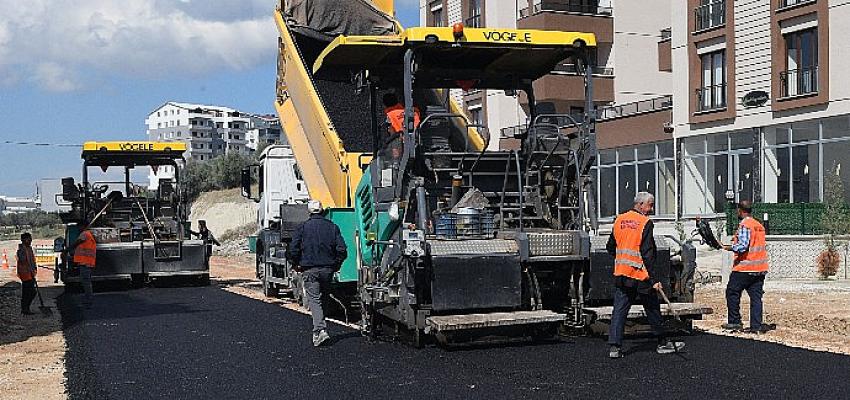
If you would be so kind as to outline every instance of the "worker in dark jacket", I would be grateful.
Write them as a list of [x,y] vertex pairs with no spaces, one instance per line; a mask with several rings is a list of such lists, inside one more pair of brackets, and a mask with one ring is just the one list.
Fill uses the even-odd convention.
[[323,305],[329,293],[329,286],[333,278],[334,273],[340,269],[347,256],[347,248],[338,226],[323,216],[321,202],[312,199],[308,204],[310,216],[308,220],[297,227],[289,247],[287,257],[296,266],[296,270],[302,272],[302,278],[308,307],[311,312],[313,321],[313,346],[319,346],[330,338],[327,332],[327,327],[324,317]]
[[202,240],[206,246],[205,259],[206,266],[209,267],[209,260],[212,254],[212,245],[221,246],[220,242],[217,240],[213,234],[208,228],[205,220],[199,220],[198,222],[199,228],[198,232],[190,230],[190,235],[194,235],[198,237],[197,238]]
[[661,354],[672,353],[683,347],[684,343],[667,341],[664,337],[662,323],[663,323],[657,291],[664,290],[654,269],[657,251],[654,239],[653,223],[647,216],[654,209],[654,196],[646,192],[641,192],[636,195],[633,208],[617,217],[614,223],[613,232],[607,244],[607,250],[614,258],[614,304],[609,334],[609,358],[622,358],[621,349],[626,320],[632,304],[639,300],[643,307],[648,320],[658,341],[657,352]]

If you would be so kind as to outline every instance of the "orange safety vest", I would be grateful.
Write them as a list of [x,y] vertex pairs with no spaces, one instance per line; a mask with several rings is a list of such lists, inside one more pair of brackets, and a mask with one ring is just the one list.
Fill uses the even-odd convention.
[[618,216],[614,223],[613,233],[617,246],[614,267],[614,276],[622,276],[641,281],[649,280],[649,274],[645,267],[641,254],[641,243],[644,229],[649,220],[647,216],[641,214],[633,210],[631,210]]
[[[743,253],[736,253],[734,258],[732,271],[737,272],[768,272],[768,256],[766,244],[766,234],[763,225],[750,216],[741,221],[739,228],[743,227],[749,229],[750,233],[750,239],[749,248]],[[733,245],[738,243],[737,233],[733,239]]]
[[[385,108],[385,113],[394,133],[403,132],[404,128],[404,106],[397,104],[393,106]],[[420,113],[418,108],[414,107],[414,127],[418,127],[420,123]]]
[[84,241],[75,248],[73,260],[75,264],[85,265],[91,268],[94,268],[96,263],[96,242],[92,233],[88,230],[84,230],[79,235],[84,238]]
[[24,246],[24,259],[17,259],[17,274],[22,282],[28,281],[34,279],[37,273],[37,268],[34,255],[31,247],[27,246]]

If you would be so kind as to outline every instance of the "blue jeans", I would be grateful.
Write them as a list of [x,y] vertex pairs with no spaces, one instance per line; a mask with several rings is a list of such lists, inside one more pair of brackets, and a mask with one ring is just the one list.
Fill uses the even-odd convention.
[[746,290],[750,299],[750,328],[757,329],[761,327],[763,314],[763,304],[762,299],[765,274],[741,272],[731,272],[726,290],[726,295],[728,314],[728,322],[731,324],[742,324],[742,319],[740,313],[740,301],[742,292]]
[[636,287],[614,287],[614,304],[611,322],[609,329],[609,337],[608,342],[610,345],[620,347],[622,343],[626,321],[632,304],[639,300],[643,307],[648,320],[652,328],[654,335],[660,343],[664,340],[663,321],[660,309],[660,304],[657,295],[653,292],[646,294],[640,294]]

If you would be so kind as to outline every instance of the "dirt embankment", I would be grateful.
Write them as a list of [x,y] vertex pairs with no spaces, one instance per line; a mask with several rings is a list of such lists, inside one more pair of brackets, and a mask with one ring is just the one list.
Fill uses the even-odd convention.
[[197,220],[205,220],[208,227],[218,239],[222,242],[222,246],[214,249],[216,255],[234,256],[245,253],[247,249],[247,236],[257,231],[257,204],[252,201],[241,196],[241,192],[239,188],[204,193],[192,204],[190,218],[193,230],[197,230]]

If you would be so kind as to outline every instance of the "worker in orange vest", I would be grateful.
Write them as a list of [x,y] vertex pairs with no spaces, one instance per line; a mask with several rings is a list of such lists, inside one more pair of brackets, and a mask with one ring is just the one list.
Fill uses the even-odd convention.
[[33,250],[31,246],[32,241],[32,237],[30,233],[26,232],[21,235],[21,240],[17,252],[17,273],[22,285],[21,312],[24,315],[31,315],[34,313],[30,311],[30,306],[36,295],[36,284],[37,266]]
[[80,269],[80,277],[84,292],[84,301],[83,303],[86,308],[90,308],[93,302],[92,271],[95,267],[96,263],[96,241],[94,236],[88,228],[83,228],[75,242],[66,249],[66,253],[73,253],[73,263]]
[[768,268],[768,257],[766,243],[766,233],[762,224],[752,217],[752,203],[747,200],[739,202],[737,213],[740,221],[737,232],[734,236],[732,245],[725,245],[724,249],[734,253],[733,267],[727,284],[726,295],[728,314],[728,322],[722,325],[723,329],[737,331],[743,329],[742,321],[740,313],[740,301],[742,292],[746,290],[750,298],[750,327],[745,331],[753,333],[762,333],[768,330],[768,326],[762,324],[763,304],[762,300],[764,283]]
[[[396,95],[392,93],[388,93],[384,95],[382,100],[385,107],[384,111],[387,117],[388,137],[384,147],[387,149],[387,157],[389,162],[396,165],[400,159],[403,147],[404,120],[405,108]],[[420,123],[420,112],[418,108],[414,107],[414,128],[418,127]]]
[[655,273],[655,264],[657,251],[654,239],[653,222],[647,217],[654,209],[654,196],[646,192],[640,192],[635,196],[633,209],[619,215],[614,222],[613,233],[610,237],[606,247],[607,251],[614,257],[614,304],[609,332],[609,358],[619,358],[623,356],[621,349],[626,320],[632,304],[639,300],[643,307],[654,334],[658,342],[656,350],[659,354],[674,353],[683,347],[685,343],[668,341],[664,336],[663,323],[657,291],[664,290]]

